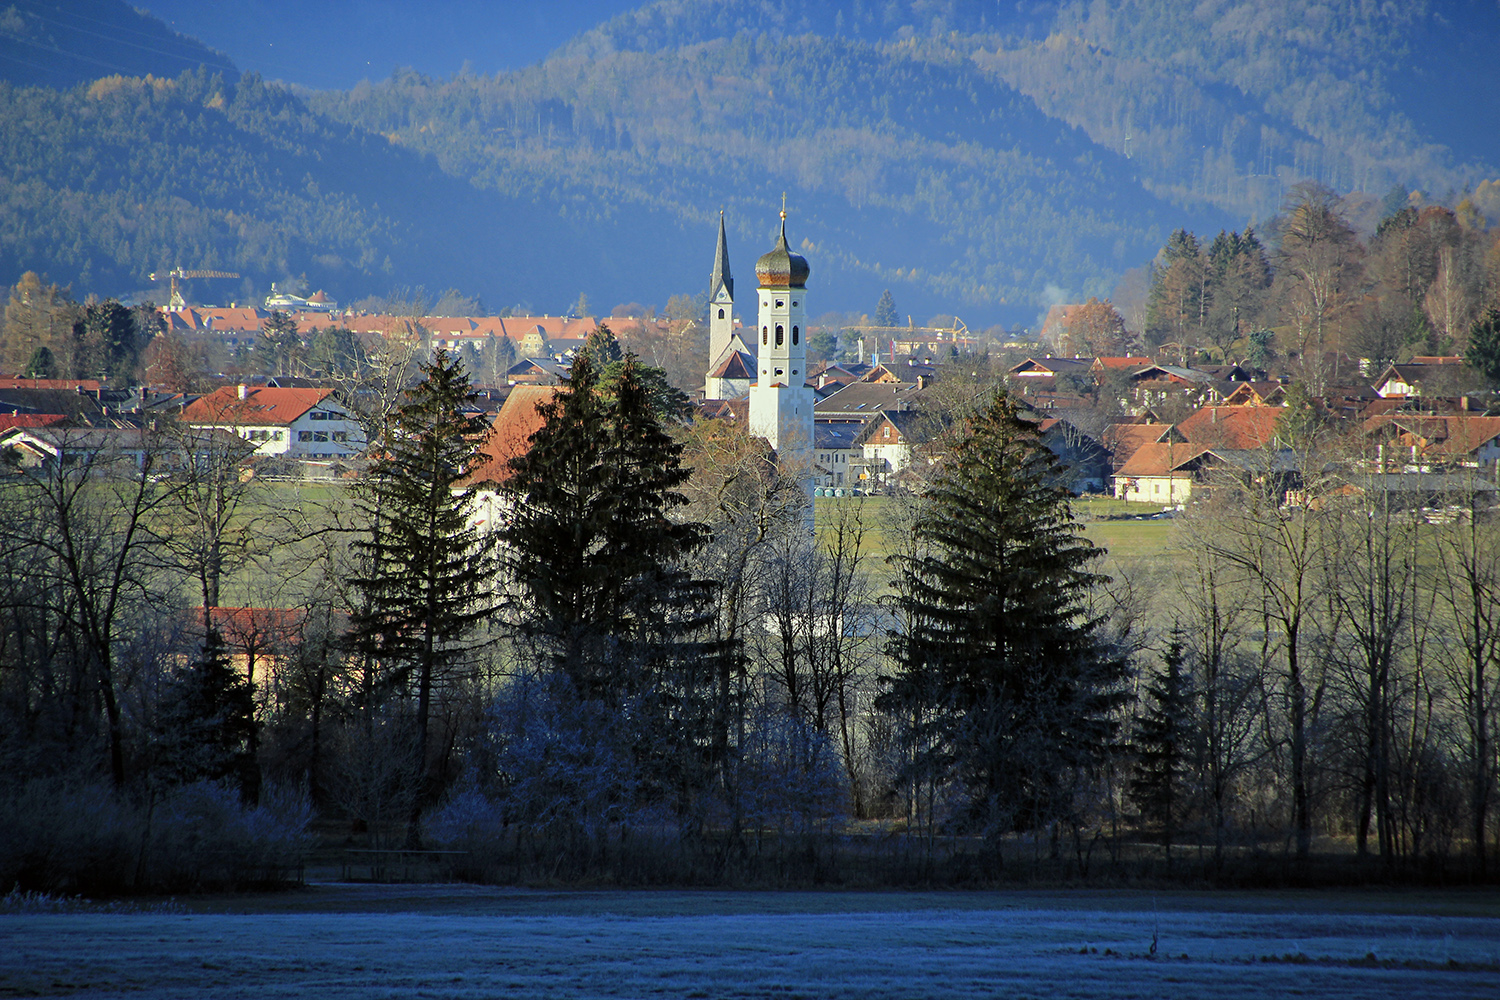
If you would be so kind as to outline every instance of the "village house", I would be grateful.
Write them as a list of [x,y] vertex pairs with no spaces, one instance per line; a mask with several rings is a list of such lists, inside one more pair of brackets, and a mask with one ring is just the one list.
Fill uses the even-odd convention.
[[1372,469],[1382,472],[1427,472],[1460,468],[1485,469],[1493,472],[1500,461],[1500,417],[1459,414],[1427,414],[1394,412],[1370,417],[1362,427],[1367,443],[1366,462]]
[[87,466],[106,475],[131,477],[149,468],[152,474],[166,475],[191,466],[201,466],[217,455],[246,456],[252,448],[237,435],[218,429],[194,429],[172,432],[132,426],[110,427],[71,427],[54,424],[47,426],[13,426],[0,432],[0,457],[7,466],[18,469],[36,469],[48,466]]
[[856,459],[857,479],[868,488],[879,490],[887,488],[912,464],[912,449],[919,435],[920,414],[909,410],[882,410],[865,424],[853,442],[860,450],[860,457]]
[[1410,398],[1424,395],[1435,396],[1450,394],[1453,389],[1466,383],[1465,375],[1470,374],[1463,366],[1463,358],[1456,356],[1419,356],[1406,363],[1391,364],[1375,379],[1374,390],[1383,398]]
[[834,488],[853,487],[857,484],[860,469],[863,464],[864,451],[854,442],[863,429],[862,425],[851,423],[839,423],[817,422],[814,429],[814,460],[816,464],[815,487]]
[[364,452],[366,441],[363,425],[337,397],[334,389],[258,387],[242,385],[222,387],[184,407],[183,418],[191,427],[228,429],[254,445],[258,457],[282,457],[297,460],[332,460],[352,458]]

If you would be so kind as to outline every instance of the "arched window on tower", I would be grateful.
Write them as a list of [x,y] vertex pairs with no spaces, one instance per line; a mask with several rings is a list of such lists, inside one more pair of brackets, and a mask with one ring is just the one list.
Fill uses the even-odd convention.
[[718,311],[718,319],[725,319],[725,311],[722,307]]
[[779,347],[784,345],[784,326],[777,324],[775,331],[775,346]]
[[795,324],[792,329],[792,344],[796,346],[799,342],[799,328]]
[[762,335],[762,342],[764,346],[769,343],[768,327],[763,326]]

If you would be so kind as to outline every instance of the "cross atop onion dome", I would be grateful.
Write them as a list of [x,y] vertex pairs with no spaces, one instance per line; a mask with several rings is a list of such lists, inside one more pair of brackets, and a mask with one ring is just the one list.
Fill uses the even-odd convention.
[[776,246],[757,260],[755,270],[759,285],[764,288],[783,287],[804,288],[810,269],[806,259],[801,255],[790,250],[786,236],[786,220],[785,195],[783,195],[783,205],[780,213],[781,225],[780,235]]

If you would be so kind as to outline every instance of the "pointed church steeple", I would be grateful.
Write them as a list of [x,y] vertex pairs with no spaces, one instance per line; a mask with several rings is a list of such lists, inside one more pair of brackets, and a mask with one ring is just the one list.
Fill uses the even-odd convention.
[[710,297],[711,302],[719,300],[721,287],[728,301],[733,302],[733,278],[731,273],[727,247],[727,239],[723,210],[720,215],[715,259],[711,278]]
[[[716,370],[725,360],[723,356],[730,346],[735,334],[734,299],[734,284],[729,261],[724,213],[721,209],[709,298],[709,357],[708,378],[712,379]],[[706,382],[705,393],[710,391]]]

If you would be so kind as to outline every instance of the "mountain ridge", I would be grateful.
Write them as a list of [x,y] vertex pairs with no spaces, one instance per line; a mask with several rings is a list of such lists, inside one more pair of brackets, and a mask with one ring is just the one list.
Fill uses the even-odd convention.
[[[0,90],[0,110],[16,133],[4,143],[0,271],[11,278],[30,268],[110,292],[140,291],[140,274],[215,260],[248,273],[238,294],[262,294],[271,281],[303,278],[346,300],[399,284],[458,287],[491,301],[561,312],[582,293],[595,302],[656,301],[706,284],[716,212],[725,207],[741,268],[770,242],[782,191],[791,193],[791,236],[812,259],[821,307],[861,312],[888,286],[909,315],[959,312],[977,323],[1030,321],[1049,300],[1109,295],[1121,273],[1148,263],[1172,229],[1263,228],[1295,181],[1312,178],[1355,192],[1362,225],[1373,226],[1381,197],[1421,187],[1458,195],[1493,172],[1483,136],[1460,152],[1434,142],[1405,109],[1475,60],[1500,23],[1493,4],[1460,0],[1477,32],[1458,41],[1454,66],[1430,58],[1455,18],[1431,2],[1345,13],[1332,0],[1276,0],[1186,5],[1165,0],[992,4],[955,0],[799,5],[775,0],[656,0],[587,29],[538,64],[513,72],[432,79],[406,70],[344,91],[289,90],[220,68],[219,93],[232,113],[212,108],[211,70],[148,84],[104,83],[116,107],[104,114],[95,82],[33,94],[23,86]],[[181,143],[189,127],[240,173]],[[123,21],[149,16],[109,2],[98,7]],[[1275,38],[1291,24],[1302,33],[1283,46]]]

